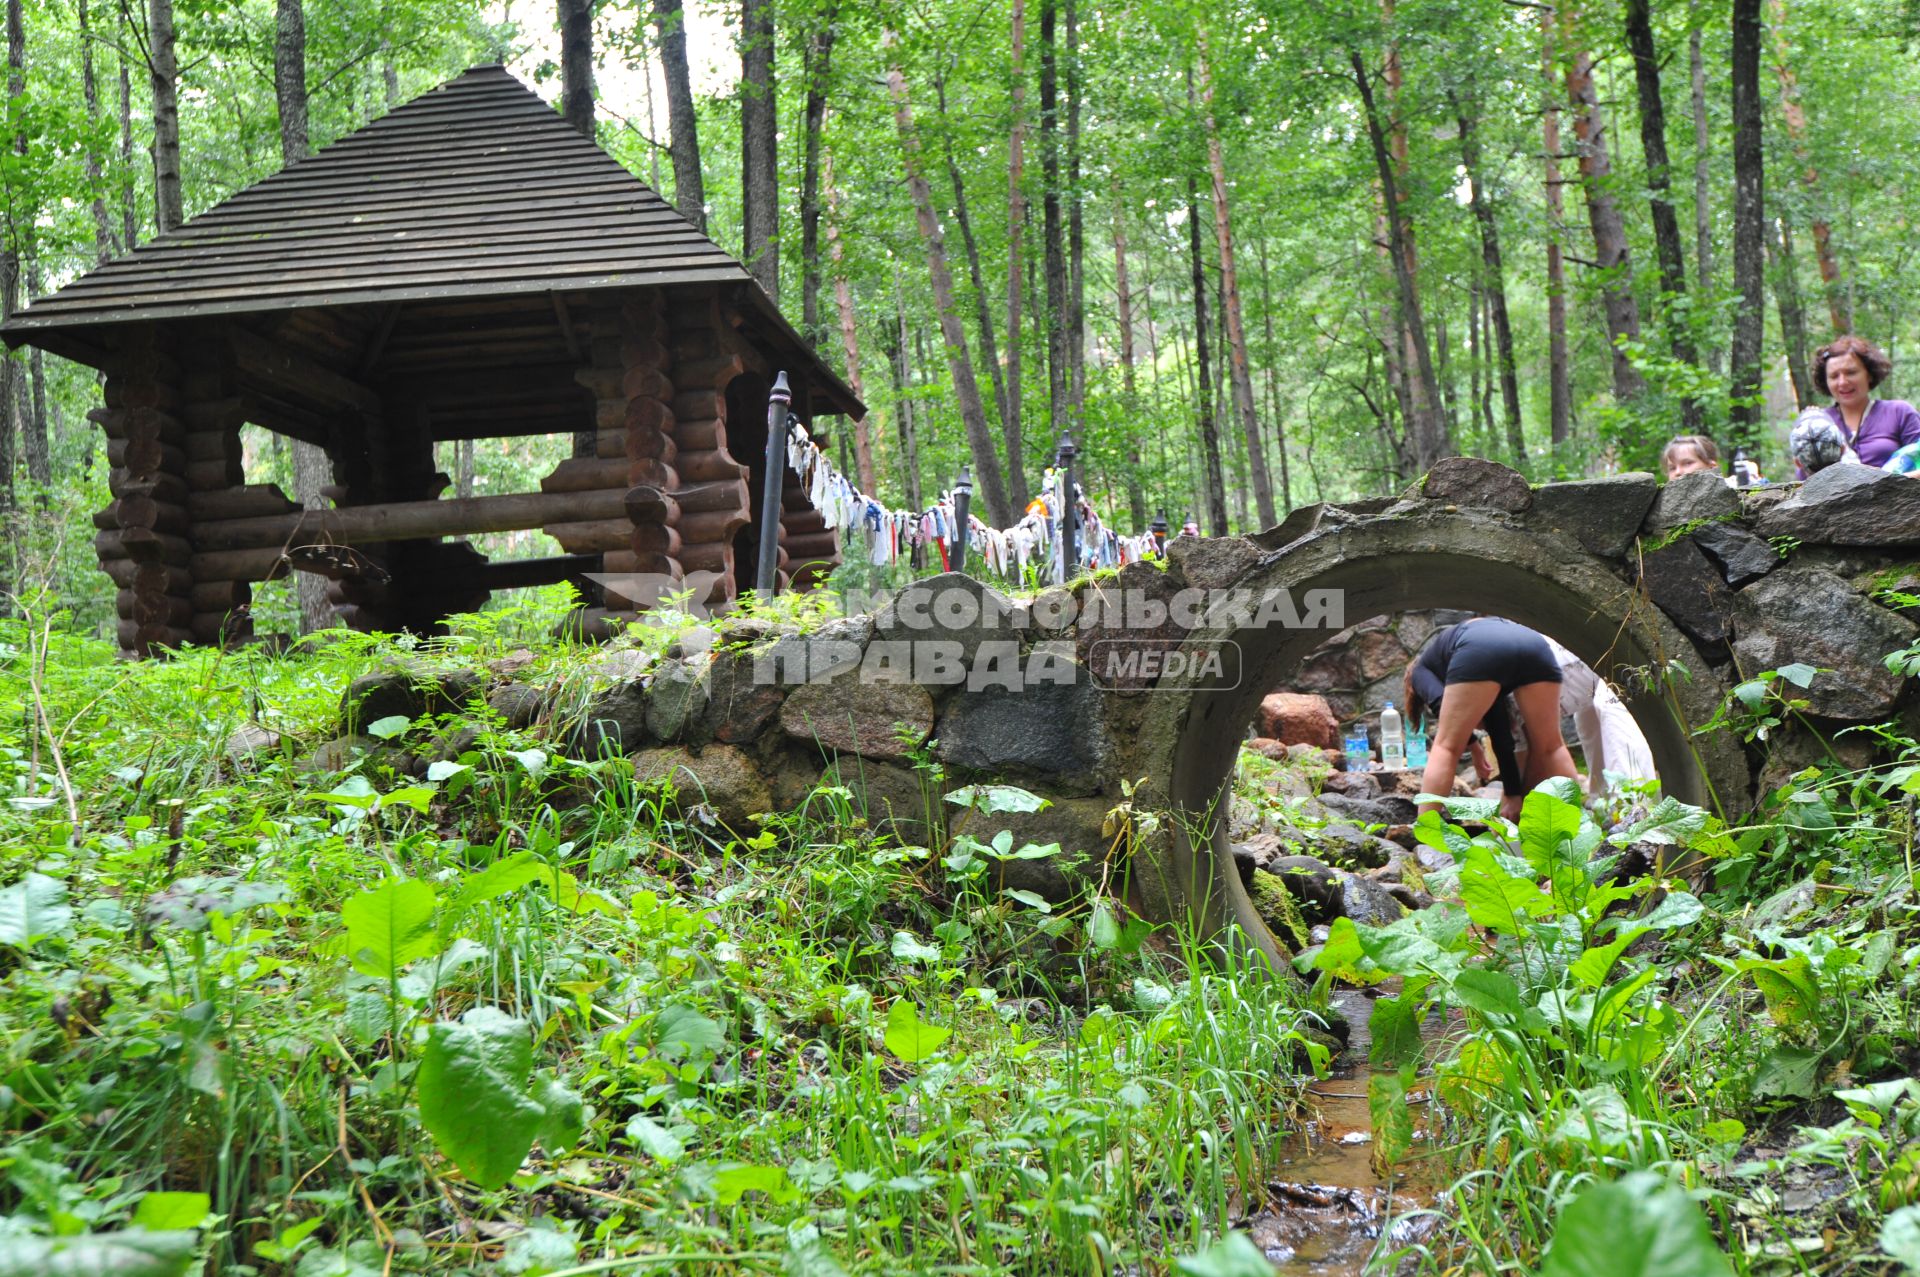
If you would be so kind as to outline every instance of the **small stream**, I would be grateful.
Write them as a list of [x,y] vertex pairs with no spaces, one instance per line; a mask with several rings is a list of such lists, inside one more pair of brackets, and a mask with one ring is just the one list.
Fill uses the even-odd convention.
[[1402,1217],[1429,1204],[1431,1191],[1422,1178],[1421,1135],[1424,1094],[1414,1094],[1416,1149],[1396,1170],[1392,1191],[1375,1171],[1367,1084],[1372,1071],[1367,1062],[1372,999],[1359,989],[1335,992],[1333,1001],[1352,1027],[1347,1048],[1334,1060],[1328,1076],[1311,1084],[1306,1093],[1313,1111],[1289,1139],[1266,1187],[1265,1199],[1241,1225],[1280,1273],[1293,1277],[1358,1277],[1383,1239],[1392,1247],[1416,1241],[1432,1229],[1431,1217],[1407,1220]]

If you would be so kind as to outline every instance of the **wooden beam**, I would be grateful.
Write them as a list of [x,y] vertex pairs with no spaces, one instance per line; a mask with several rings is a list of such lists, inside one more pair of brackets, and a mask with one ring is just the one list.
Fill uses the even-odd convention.
[[526,493],[462,499],[398,502],[199,523],[195,526],[194,547],[199,552],[252,549],[294,544],[359,544],[534,529],[548,525],[626,517],[625,491],[580,493]]
[[569,353],[576,362],[586,362],[573,326],[567,303],[561,293],[555,291],[550,294],[551,302]]
[[489,590],[517,588],[550,584],[601,570],[601,556],[592,554],[551,556],[532,559],[489,562],[476,569],[474,584]]
[[401,304],[396,302],[387,307],[358,364],[358,375],[362,378],[369,378],[382,357],[400,314]]
[[377,393],[356,381],[325,367],[316,361],[235,324],[228,329],[228,341],[236,363],[242,372],[261,378],[298,399],[317,400],[335,408],[352,410],[379,416],[383,402]]

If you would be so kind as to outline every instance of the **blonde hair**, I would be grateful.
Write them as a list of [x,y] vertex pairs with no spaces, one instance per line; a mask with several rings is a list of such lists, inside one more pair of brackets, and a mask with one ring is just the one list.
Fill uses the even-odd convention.
[[1692,450],[1717,471],[1720,464],[1720,455],[1718,447],[1710,437],[1698,434],[1676,436],[1664,447],[1661,457],[1663,469],[1669,464],[1678,450]]

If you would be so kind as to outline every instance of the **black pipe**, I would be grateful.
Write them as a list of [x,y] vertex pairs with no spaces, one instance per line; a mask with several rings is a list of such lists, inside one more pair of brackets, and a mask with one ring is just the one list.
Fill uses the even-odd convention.
[[792,398],[786,372],[777,372],[769,397],[767,440],[756,578],[756,589],[766,598],[770,599],[775,595],[777,576],[778,536],[786,466],[787,417]]

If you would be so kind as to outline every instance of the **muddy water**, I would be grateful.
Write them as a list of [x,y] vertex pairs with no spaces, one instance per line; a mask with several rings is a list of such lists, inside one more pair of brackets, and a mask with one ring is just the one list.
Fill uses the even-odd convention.
[[1431,1218],[1408,1220],[1402,1217],[1429,1204],[1429,1188],[1419,1177],[1423,1096],[1413,1096],[1416,1137],[1413,1155],[1396,1170],[1391,1184],[1376,1173],[1367,1093],[1370,998],[1358,991],[1335,993],[1334,1002],[1353,1028],[1348,1047],[1334,1062],[1328,1076],[1312,1084],[1306,1094],[1312,1109],[1288,1143],[1265,1188],[1264,1201],[1250,1203],[1250,1214],[1242,1225],[1280,1273],[1300,1277],[1359,1277],[1377,1248],[1389,1252],[1424,1235],[1431,1227]]

